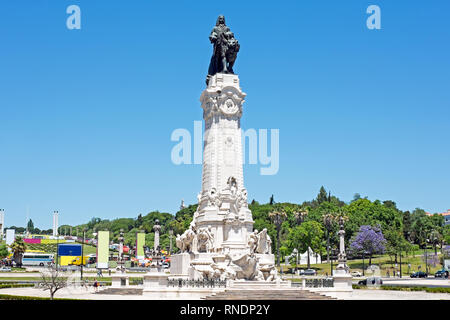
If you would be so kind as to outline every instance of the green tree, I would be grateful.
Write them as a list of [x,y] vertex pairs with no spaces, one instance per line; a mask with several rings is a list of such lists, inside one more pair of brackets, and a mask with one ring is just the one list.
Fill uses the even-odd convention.
[[328,195],[324,187],[322,186],[320,189],[319,193],[316,199],[318,204],[320,205],[322,203],[326,201],[328,201]]
[[434,228],[433,220],[426,214],[424,210],[417,208],[411,213],[411,237],[414,242],[423,248],[426,246],[426,241],[429,237]]
[[280,238],[281,228],[283,223],[286,218],[286,213],[282,210],[274,210],[269,213],[269,216],[273,223],[275,224],[277,237],[276,236],[277,242],[276,240],[277,256],[277,266],[280,267]]
[[9,252],[7,248],[6,244],[0,244],[0,259],[2,259],[6,258],[9,254]]
[[34,224],[32,220],[33,219],[29,219],[29,220],[27,224],[27,230],[31,233],[35,232],[34,231]]
[[446,244],[450,244],[450,223],[449,225],[445,225],[445,227],[443,229],[443,237]]
[[[391,228],[386,231],[385,231],[384,235],[387,242],[386,247],[386,252],[389,256],[394,258],[394,263],[398,263],[397,259],[399,254],[403,251],[405,251],[405,242],[406,240],[404,238],[401,230]],[[391,258],[391,265],[393,260],[392,258]]]
[[22,257],[26,250],[26,245],[21,237],[17,237],[14,242],[10,245],[10,247],[13,253],[13,258],[16,264],[20,267],[22,266]]
[[[290,243],[293,248],[298,248],[299,252],[304,252],[309,250],[309,248],[315,252],[323,252],[323,240],[324,232],[321,224],[315,221],[307,221],[294,228],[289,237]],[[308,253],[307,265],[310,269],[310,257]]]

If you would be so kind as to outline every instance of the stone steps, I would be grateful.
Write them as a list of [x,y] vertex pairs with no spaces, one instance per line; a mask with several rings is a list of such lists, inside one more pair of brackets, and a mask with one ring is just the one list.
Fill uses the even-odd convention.
[[101,294],[120,295],[142,295],[143,293],[143,289],[141,288],[104,288],[95,293],[97,294]]
[[225,291],[212,294],[201,299],[206,300],[336,300],[336,299],[316,292],[312,292],[307,290],[294,290],[290,289],[272,290],[256,290],[234,289],[226,289]]

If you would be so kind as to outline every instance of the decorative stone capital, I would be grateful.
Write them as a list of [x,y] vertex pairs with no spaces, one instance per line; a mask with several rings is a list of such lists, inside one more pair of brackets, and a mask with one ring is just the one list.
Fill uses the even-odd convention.
[[242,115],[242,106],[245,100],[244,99],[246,95],[239,87],[239,79],[237,75],[227,74],[217,74],[212,77],[206,90],[204,90],[200,98],[204,112],[204,117],[205,121],[214,116],[220,115],[229,118],[240,118]]

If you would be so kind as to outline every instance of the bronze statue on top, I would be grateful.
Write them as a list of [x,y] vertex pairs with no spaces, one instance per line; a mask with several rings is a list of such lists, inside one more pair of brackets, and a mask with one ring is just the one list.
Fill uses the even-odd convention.
[[210,62],[206,84],[208,85],[210,77],[218,73],[229,73],[234,74],[233,68],[240,46],[238,42],[234,37],[234,35],[226,25],[224,16],[220,15],[217,20],[216,25],[211,32],[209,39],[214,45],[213,55]]

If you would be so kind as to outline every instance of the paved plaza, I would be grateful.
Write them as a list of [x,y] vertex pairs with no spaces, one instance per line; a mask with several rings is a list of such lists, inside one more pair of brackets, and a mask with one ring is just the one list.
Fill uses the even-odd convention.
[[[342,300],[450,300],[450,294],[446,293],[429,293],[421,291],[415,292],[400,291],[380,290],[375,289],[367,290],[359,289],[352,292],[334,292],[326,295]],[[192,297],[176,297],[170,298],[161,296],[156,293],[146,293],[143,295],[118,295],[96,294],[93,288],[66,288],[60,290],[55,294],[55,298],[77,299],[100,300],[162,300],[195,299]],[[49,293],[40,289],[32,288],[8,288],[6,289],[0,289],[0,294],[23,296],[44,297],[49,297]]]

